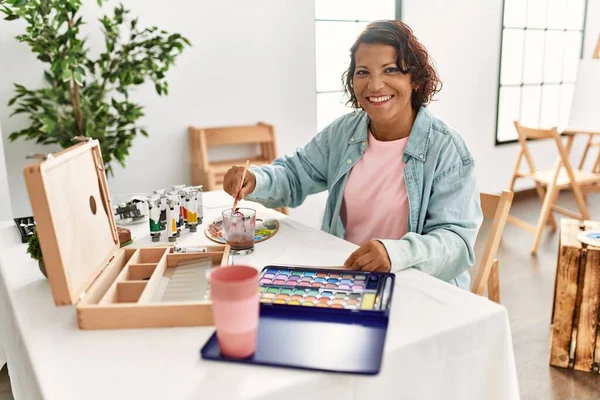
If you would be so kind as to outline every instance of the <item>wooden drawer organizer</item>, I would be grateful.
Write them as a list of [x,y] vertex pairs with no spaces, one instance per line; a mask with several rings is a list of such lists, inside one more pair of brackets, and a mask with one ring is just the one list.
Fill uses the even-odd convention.
[[111,329],[128,328],[213,325],[210,299],[184,302],[166,302],[156,298],[156,293],[163,278],[172,276],[181,262],[193,260],[204,260],[210,258],[213,266],[226,265],[229,254],[229,246],[207,246],[207,253],[191,253],[183,254],[173,253],[173,247],[135,248],[125,248],[113,259],[102,275],[77,305],[78,325],[83,329]]
[[[25,167],[24,175],[35,220],[41,248],[55,305],[76,305],[78,326],[82,329],[108,329],[213,325],[212,310],[206,277],[209,268],[226,265],[229,255],[229,245],[206,246],[204,253],[173,253],[173,247],[121,248],[112,209],[99,145],[97,141],[91,140],[48,156],[45,160]],[[160,293],[177,292],[183,283],[186,295],[163,297]],[[189,265],[192,260],[203,260],[202,265]],[[168,286],[176,281],[172,288]]]
[[600,222],[590,221],[579,221],[572,219],[562,219],[560,237],[558,261],[556,275],[550,339],[550,365],[565,368],[570,368],[581,371],[592,372],[598,372],[600,361],[600,328],[599,324],[600,302],[600,248],[589,246],[580,242],[577,237],[580,232],[591,230],[600,231]]

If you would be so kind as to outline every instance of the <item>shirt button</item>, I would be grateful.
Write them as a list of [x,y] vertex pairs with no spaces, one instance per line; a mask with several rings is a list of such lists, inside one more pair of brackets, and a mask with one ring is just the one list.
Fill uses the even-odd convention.
[[365,147],[366,146],[366,142],[364,140],[362,143],[362,147]]
[[419,157],[420,159],[424,159],[424,155],[422,153]]
[[347,161],[348,164],[351,164],[352,162],[351,158],[350,160],[349,158]]
[[349,140],[352,142],[355,140],[353,137]]

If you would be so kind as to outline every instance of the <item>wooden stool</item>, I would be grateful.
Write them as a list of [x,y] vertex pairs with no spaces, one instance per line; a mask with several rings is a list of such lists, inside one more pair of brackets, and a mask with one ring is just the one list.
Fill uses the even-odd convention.
[[600,222],[592,221],[579,221],[572,219],[561,219],[561,225],[558,261],[555,284],[554,298],[551,322],[550,347],[550,365],[558,367],[571,368],[581,371],[598,372],[598,365],[600,361],[600,330],[598,324],[598,315],[600,308],[600,247],[594,247],[583,244],[576,238],[581,231],[600,231]]

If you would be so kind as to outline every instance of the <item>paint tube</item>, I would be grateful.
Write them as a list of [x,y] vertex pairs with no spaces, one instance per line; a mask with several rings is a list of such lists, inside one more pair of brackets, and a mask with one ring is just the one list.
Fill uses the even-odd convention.
[[186,246],[175,245],[173,251],[176,253],[203,253],[207,252],[207,248],[206,247],[202,247]]
[[179,218],[178,219],[178,237],[181,231],[185,226],[187,229],[187,214],[185,206],[185,185],[173,185],[173,193],[177,195],[178,197]]
[[200,185],[196,187],[198,188],[196,200],[196,207],[197,219],[199,224],[202,224],[203,220],[203,199],[202,197],[203,193],[202,189],[202,185]]
[[186,201],[188,224],[189,224],[190,232],[196,232],[198,223],[197,214],[197,197],[196,192],[197,194],[197,189],[193,188],[189,188],[186,197]]
[[159,196],[160,217],[161,229],[162,230],[166,230],[166,201],[165,197],[166,193],[166,189],[158,189],[160,190],[156,190],[152,193]]
[[170,201],[174,203],[174,211],[173,209],[174,216],[176,223],[176,232],[177,230],[176,236],[180,238],[181,225],[182,221],[180,213],[179,195],[178,191],[174,190],[168,193],[168,198],[167,202],[169,202]]
[[157,242],[160,241],[161,232],[160,211],[160,200],[157,196],[149,199],[148,200],[149,216],[150,232],[153,242]]
[[178,197],[173,195],[168,195],[162,199],[164,199],[166,203],[166,210],[167,218],[166,222],[167,234],[169,242],[175,242],[177,237],[177,219],[179,214],[178,205]]
[[160,206],[160,216],[161,230],[166,230],[167,220],[167,203],[165,195],[161,195],[159,202]]

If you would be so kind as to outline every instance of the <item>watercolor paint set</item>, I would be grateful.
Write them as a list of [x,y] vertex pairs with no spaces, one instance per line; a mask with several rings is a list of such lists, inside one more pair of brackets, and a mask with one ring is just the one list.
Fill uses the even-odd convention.
[[260,320],[257,335],[256,352],[251,358],[240,360],[229,359],[221,355],[215,333],[201,349],[202,359],[335,372],[374,375],[380,371],[396,275],[389,273],[353,271],[333,269],[317,269],[282,266],[267,266],[261,272],[259,278]]

